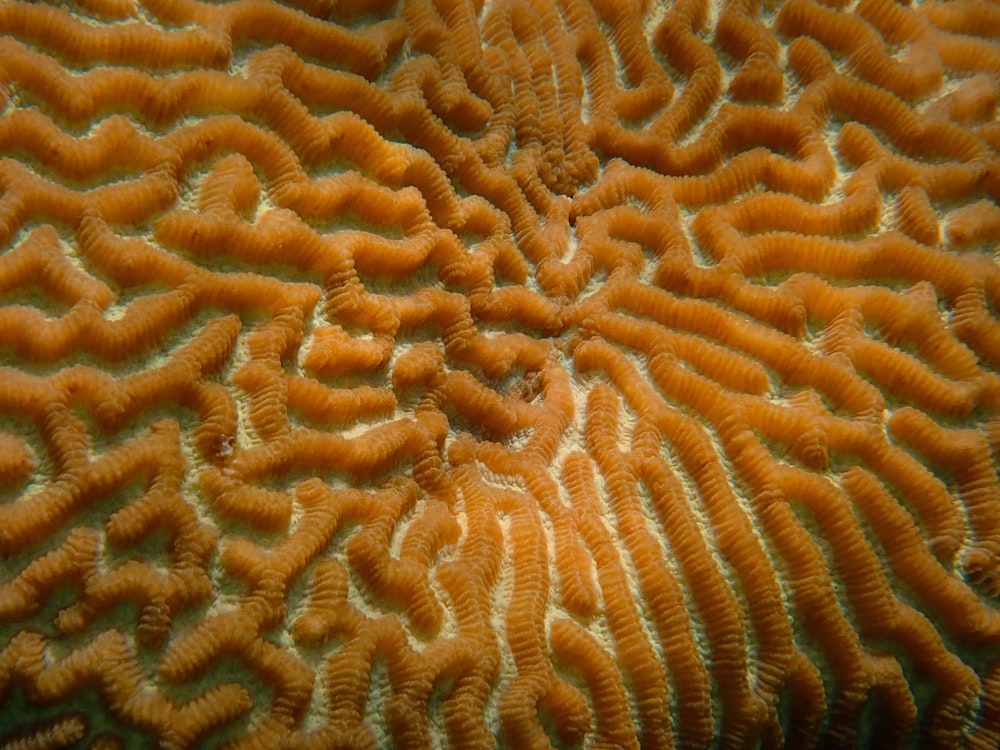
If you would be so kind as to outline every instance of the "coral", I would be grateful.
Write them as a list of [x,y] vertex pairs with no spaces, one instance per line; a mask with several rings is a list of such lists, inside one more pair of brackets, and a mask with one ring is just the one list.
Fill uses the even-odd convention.
[[0,13],[0,747],[475,748],[995,747],[1000,739],[1000,314],[1000,13],[986,0],[838,1],[404,0],[77,0],[61,3],[8,0]]

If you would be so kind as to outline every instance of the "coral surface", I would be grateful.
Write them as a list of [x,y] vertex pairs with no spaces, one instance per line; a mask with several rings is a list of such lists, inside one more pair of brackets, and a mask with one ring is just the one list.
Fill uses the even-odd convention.
[[324,749],[429,748],[996,748],[1000,742],[1000,263],[1000,5],[988,2],[609,0],[231,0],[6,0],[0,16],[0,748]]

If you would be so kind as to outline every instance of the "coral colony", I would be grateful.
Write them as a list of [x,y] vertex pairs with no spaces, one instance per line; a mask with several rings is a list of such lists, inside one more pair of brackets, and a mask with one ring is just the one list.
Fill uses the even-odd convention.
[[1000,6],[981,0],[725,0],[219,0],[6,0],[0,17],[0,748],[346,750],[496,748],[973,748],[1000,747],[1000,121]]

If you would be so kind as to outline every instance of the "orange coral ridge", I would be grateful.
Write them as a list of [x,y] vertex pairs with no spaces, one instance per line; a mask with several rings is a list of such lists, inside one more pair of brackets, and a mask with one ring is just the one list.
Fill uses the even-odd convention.
[[754,3],[499,0],[489,3],[365,0],[234,1],[82,0],[60,5],[12,0],[0,7],[0,733],[2,747],[126,746],[263,748],[590,747],[996,747],[1000,740],[1000,481],[1000,268],[994,258],[1000,235],[1000,12],[983,0]]

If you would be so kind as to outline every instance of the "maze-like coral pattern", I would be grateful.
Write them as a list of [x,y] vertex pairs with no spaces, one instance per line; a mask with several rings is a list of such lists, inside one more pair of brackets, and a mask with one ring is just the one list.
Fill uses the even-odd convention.
[[79,0],[48,4],[11,0],[0,5],[0,744],[4,748],[621,748],[996,747],[1000,741],[1000,315],[1000,122],[1000,6],[987,2],[608,0],[294,0]]

